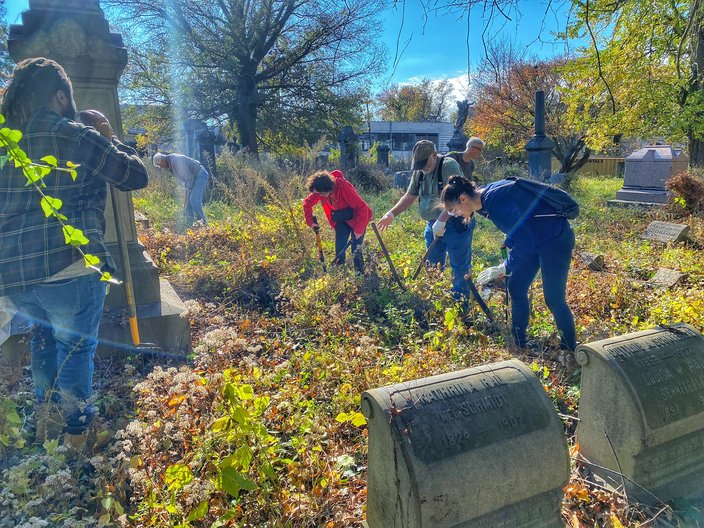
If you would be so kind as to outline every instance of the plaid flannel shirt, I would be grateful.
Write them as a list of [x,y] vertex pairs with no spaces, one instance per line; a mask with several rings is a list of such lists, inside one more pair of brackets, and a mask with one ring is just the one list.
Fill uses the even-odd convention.
[[[51,155],[56,157],[61,167],[69,161],[80,165],[76,181],[66,172],[53,171],[44,178],[44,194],[63,201],[59,212],[67,217],[66,223],[83,231],[90,243],[80,249],[101,259],[105,271],[114,271],[115,265],[104,244],[105,219],[104,215],[108,183],[124,191],[144,188],[148,182],[148,175],[145,167],[134,150],[120,143],[114,137],[112,142],[93,129],[49,112],[40,112],[31,119],[19,144],[32,161],[38,162],[44,156]],[[8,163],[0,172],[0,296],[17,293],[43,281],[82,258],[78,251],[66,244],[61,224],[53,217],[47,218],[40,207],[40,196],[33,186],[27,186],[22,170],[15,168],[13,163]]]

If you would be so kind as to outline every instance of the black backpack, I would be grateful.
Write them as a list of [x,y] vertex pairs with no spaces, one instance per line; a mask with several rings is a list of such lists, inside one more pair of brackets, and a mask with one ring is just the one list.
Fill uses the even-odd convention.
[[[513,181],[515,186],[529,192],[530,194],[539,199],[544,203],[554,209],[557,216],[562,216],[568,219],[574,219],[578,217],[579,213],[579,205],[567,192],[552,185],[550,185],[534,180],[516,177],[505,177],[506,180]],[[536,215],[539,216],[553,216],[551,215]]]

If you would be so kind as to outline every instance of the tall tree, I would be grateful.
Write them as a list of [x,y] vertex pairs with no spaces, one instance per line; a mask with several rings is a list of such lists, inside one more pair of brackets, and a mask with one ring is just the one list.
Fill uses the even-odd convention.
[[453,88],[449,80],[433,81],[424,77],[419,83],[403,85],[394,84],[382,92],[377,96],[378,112],[382,119],[390,121],[446,121],[450,119]]
[[591,144],[597,148],[603,148],[620,135],[672,141],[687,141],[692,165],[704,165],[704,34],[702,4],[700,0],[679,1],[649,0],[583,0],[574,2],[574,19],[568,30],[568,36],[587,39],[592,45],[581,50],[581,55],[563,69],[570,84],[567,96],[570,120],[587,129]]
[[7,8],[5,0],[0,0],[0,85],[5,85],[6,80],[8,79],[12,72],[13,66],[13,61],[10,59],[7,45],[8,31]]
[[170,96],[177,112],[183,105],[183,99],[192,101],[201,117],[226,117],[238,130],[239,142],[256,154],[258,150],[258,119],[262,109],[280,108],[282,112],[296,114],[302,108],[309,112],[312,107],[323,111],[331,93],[353,91],[381,68],[383,55],[375,38],[379,25],[372,22],[384,3],[373,0],[222,0],[207,2],[193,0],[103,0],[114,16],[128,22],[145,45],[154,40],[168,50],[166,57],[172,82],[178,89]]
[[502,149],[509,154],[517,154],[523,151],[526,143],[533,133],[535,102],[535,91],[542,90],[545,94],[545,115],[546,133],[556,143],[552,153],[562,163],[561,172],[570,172],[580,168],[587,160],[591,152],[585,145],[586,137],[578,130],[572,128],[565,118],[566,107],[560,90],[566,86],[560,70],[566,62],[565,58],[549,60],[527,59],[508,43],[503,42],[488,46],[485,57],[480,64],[472,86],[472,94],[475,100],[473,112],[466,125],[467,133],[479,135],[494,146]]

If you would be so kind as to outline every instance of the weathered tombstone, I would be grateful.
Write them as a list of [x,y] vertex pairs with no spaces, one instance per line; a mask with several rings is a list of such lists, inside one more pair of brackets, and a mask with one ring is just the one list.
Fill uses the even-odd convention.
[[674,287],[687,275],[678,271],[664,268],[659,268],[654,275],[648,282],[651,286],[656,286],[668,288]]
[[454,151],[461,152],[465,150],[467,142],[469,138],[464,133],[464,127],[466,120],[468,117],[471,104],[466,99],[461,101],[457,101],[458,113],[451,139],[446,143],[450,151]]
[[387,144],[382,144],[377,146],[377,164],[384,167],[389,167],[389,154],[390,148]]
[[605,263],[604,256],[600,254],[599,255],[587,252],[580,252],[579,255],[584,262],[590,270],[599,272],[605,270]]
[[[118,83],[127,61],[127,52],[120,34],[111,33],[98,0],[29,0],[29,9],[22,12],[22,25],[10,25],[8,47],[11,58],[16,62],[31,57],[43,56],[55,60],[64,67],[72,81],[76,103],[79,109],[95,108],[104,113],[111,123],[115,134],[122,137],[122,125],[117,90]],[[142,340],[156,343],[165,349],[185,351],[190,350],[190,331],[188,321],[180,317],[185,307],[169,283],[158,276],[158,270],[145,251],[137,237],[131,193],[119,192],[116,205],[108,199],[105,213],[106,223],[106,243],[118,266],[117,278],[123,277],[115,231],[113,206],[117,207],[123,231],[126,235],[137,304]],[[122,321],[126,299],[123,287],[112,287],[106,301],[106,315],[102,320],[100,333],[101,343],[131,343],[130,330]]]
[[362,410],[369,423],[367,509],[368,528],[425,528],[564,527],[560,513],[562,489],[569,479],[569,456],[562,425],[544,390],[533,373],[519,361],[513,360],[365,391],[362,396]]
[[682,151],[674,149],[668,145],[656,145],[645,147],[633,153],[626,158],[625,163],[624,185],[622,189],[617,191],[615,203],[621,202],[628,203],[663,204],[668,201],[668,193],[665,187],[665,182],[672,176],[688,169],[688,158]]
[[409,184],[412,171],[398,171],[394,173],[393,180],[393,188],[401,188],[406,189]]
[[357,166],[359,151],[359,138],[355,133],[351,126],[345,126],[338,137],[340,148],[340,162],[343,173],[349,171]]
[[613,486],[625,485],[628,495],[645,502],[655,502],[653,495],[664,502],[676,497],[695,498],[704,494],[704,337],[690,325],[676,324],[671,327],[657,328],[579,346],[576,352],[576,360],[583,366],[577,438],[581,453],[594,464],[593,471]]
[[528,153],[529,174],[531,178],[540,181],[545,182],[549,181],[551,174],[551,167],[552,151],[554,144],[552,140],[546,136],[545,131],[544,91],[536,91],[535,96],[535,116],[534,135],[526,145],[525,148]]
[[677,224],[659,221],[652,221],[646,229],[646,231],[642,234],[642,238],[655,241],[669,243],[674,243],[687,240],[689,235],[689,225]]

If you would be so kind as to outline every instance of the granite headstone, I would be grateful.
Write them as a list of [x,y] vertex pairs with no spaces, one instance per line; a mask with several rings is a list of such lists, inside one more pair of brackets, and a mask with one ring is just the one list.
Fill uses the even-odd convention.
[[362,409],[369,423],[367,518],[369,528],[532,527],[564,527],[560,513],[562,489],[569,479],[569,457],[562,425],[546,393],[534,374],[520,361],[512,360],[365,391],[362,396]]
[[628,495],[645,502],[667,501],[676,497],[695,498],[704,495],[704,337],[694,327],[682,323],[667,327],[661,327],[582,345],[576,350],[576,359],[582,367],[582,377],[577,441],[585,458],[596,465],[592,470],[613,486],[625,484]]

